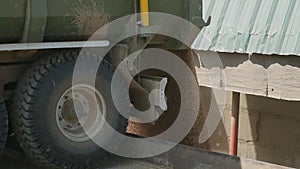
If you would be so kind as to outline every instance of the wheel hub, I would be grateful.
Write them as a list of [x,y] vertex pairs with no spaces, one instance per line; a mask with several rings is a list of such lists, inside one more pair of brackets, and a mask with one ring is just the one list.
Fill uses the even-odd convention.
[[[75,124],[79,122],[82,117],[84,113],[84,108],[82,104],[76,100],[68,100],[64,105],[62,111],[62,118],[67,122],[71,124]],[[76,111],[77,109],[77,113]]]
[[83,142],[91,139],[90,136],[96,136],[100,131],[104,122],[107,112],[106,104],[104,98],[101,93],[91,86],[87,85],[76,85],[66,90],[61,96],[57,104],[56,113],[56,118],[57,124],[60,130],[64,136],[73,141],[78,142]]

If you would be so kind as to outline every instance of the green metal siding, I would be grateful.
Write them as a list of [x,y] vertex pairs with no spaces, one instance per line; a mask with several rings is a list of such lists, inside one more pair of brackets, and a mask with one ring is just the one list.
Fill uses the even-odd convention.
[[300,0],[203,0],[204,19],[206,19],[210,16],[212,17],[211,24],[202,30],[195,42],[193,48],[201,50],[208,50],[222,52],[253,53],[268,54],[291,55],[300,55]]

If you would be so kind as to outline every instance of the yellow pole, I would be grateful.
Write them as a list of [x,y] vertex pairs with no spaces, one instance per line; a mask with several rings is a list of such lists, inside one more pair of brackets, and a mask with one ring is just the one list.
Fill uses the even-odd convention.
[[149,26],[149,6],[148,2],[149,4],[148,0],[140,0],[140,5],[141,21],[141,25],[145,27],[148,26]]

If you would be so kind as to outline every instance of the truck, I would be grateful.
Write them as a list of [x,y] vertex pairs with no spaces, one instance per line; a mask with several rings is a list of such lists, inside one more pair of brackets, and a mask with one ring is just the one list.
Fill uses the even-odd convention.
[[[38,164],[49,167],[58,168],[93,168],[106,159],[109,153],[95,144],[91,138],[86,134],[82,126],[91,124],[99,126],[99,120],[103,114],[112,127],[120,133],[125,133],[127,120],[118,113],[112,99],[110,82],[115,69],[126,57],[128,53],[152,46],[175,51],[189,51],[189,49],[180,42],[169,37],[144,33],[152,27],[150,12],[164,13],[176,16],[191,22],[200,28],[206,24],[202,19],[201,0],[152,0],[148,2],[148,0],[75,0],[28,0],[24,1],[14,0],[0,1],[0,117],[0,153],[4,148],[8,133],[15,135],[22,150]],[[73,85],[72,81],[73,71],[79,54],[82,53],[87,60],[98,58],[94,54],[87,52],[81,52],[81,48],[108,48],[111,39],[100,37],[90,40],[94,33],[106,25],[125,16],[134,14],[138,15],[132,24],[138,32],[135,36],[124,39],[114,45],[104,57],[96,76],[95,86],[83,84]],[[162,81],[168,76],[162,72],[148,73],[146,77],[138,75],[133,81],[130,104],[142,109],[146,107],[145,103],[138,104],[147,90],[160,89],[162,95],[170,84]],[[167,101],[162,97],[158,104],[164,110],[163,104],[172,104],[172,98]],[[80,77],[89,77],[90,71],[86,69],[80,71]],[[114,141],[107,135],[103,140],[109,144]],[[177,29],[179,35],[181,30],[190,31],[178,24]],[[88,130],[91,134],[99,132],[91,126]],[[89,112],[102,112],[100,117]],[[92,108],[93,104],[98,106],[98,111]],[[112,33],[114,28],[109,27],[107,31]],[[92,94],[96,97],[96,101],[91,101]],[[75,91],[76,95],[71,94]]]
[[[115,131],[122,134],[126,134],[126,127],[131,114],[124,114],[114,102],[124,98],[125,102],[120,101],[124,109],[133,109],[149,113],[144,120],[148,123],[155,124],[157,116],[163,115],[168,120],[168,124],[163,124],[164,129],[168,129],[176,119],[181,108],[182,95],[186,95],[188,99],[182,100],[188,105],[191,115],[197,114],[199,108],[198,91],[195,87],[196,72],[195,67],[198,63],[194,59],[195,55],[189,47],[202,28],[209,25],[210,19],[205,22],[202,18],[202,0],[66,0],[28,0],[24,1],[14,0],[1,0],[0,6],[0,156],[4,149],[9,135],[15,137],[20,148],[38,165],[51,168],[86,169],[101,167],[106,167],[102,164],[111,154],[107,146],[122,144],[122,140],[118,140],[112,133],[102,130],[101,126],[106,126],[103,120]],[[254,161],[210,152],[179,145],[159,156],[147,159],[156,165],[169,168],[190,168],[194,167],[207,168],[284,168],[279,166]],[[180,90],[180,86],[171,73],[156,69],[144,70],[133,75],[134,70],[139,70],[142,64],[139,56],[145,57],[141,51],[154,48],[161,49],[176,55],[188,68],[188,74],[164,56],[153,56],[153,60],[180,72],[183,77],[184,92]],[[153,144],[164,146],[166,142],[153,139]],[[193,123],[188,120],[180,124],[185,128]],[[128,159],[118,158],[108,163],[123,161]],[[77,61],[82,61],[86,67],[81,68]],[[114,146],[113,150],[122,150],[122,147]],[[94,138],[98,138],[102,146],[98,145]],[[190,113],[186,113],[183,117],[189,118]],[[179,21],[173,24],[172,19]],[[91,78],[95,79],[90,83]],[[93,70],[94,65],[97,69]]]

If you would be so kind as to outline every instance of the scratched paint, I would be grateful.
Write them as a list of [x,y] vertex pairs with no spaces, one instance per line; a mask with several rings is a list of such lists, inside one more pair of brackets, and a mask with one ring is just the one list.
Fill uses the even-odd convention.
[[94,0],[88,0],[80,1],[80,0],[74,2],[73,7],[70,13],[66,15],[74,16],[74,20],[71,23],[72,26],[76,28],[78,34],[85,35],[90,35],[97,31],[100,28],[109,22],[109,15],[105,10],[105,6],[104,1]]

